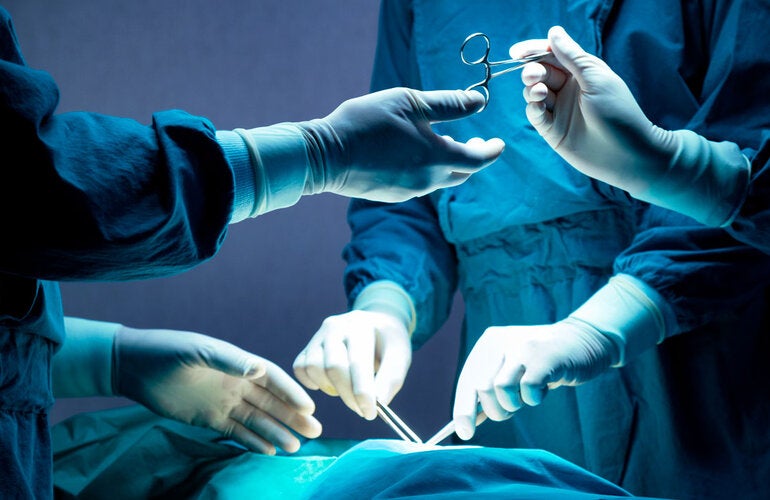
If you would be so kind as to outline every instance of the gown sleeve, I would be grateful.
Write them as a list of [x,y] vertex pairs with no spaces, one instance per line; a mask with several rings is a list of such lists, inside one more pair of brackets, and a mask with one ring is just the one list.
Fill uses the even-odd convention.
[[[641,219],[640,230],[629,248],[616,259],[615,271],[637,277],[659,292],[672,307],[681,331],[688,331],[718,319],[730,316],[737,306],[759,296],[763,287],[770,282],[770,258],[756,248],[768,250],[770,240],[756,230],[767,217],[769,200],[766,195],[767,131],[770,127],[770,100],[763,96],[770,85],[770,54],[756,48],[764,45],[762,30],[746,28],[770,21],[769,8],[756,9],[747,2],[728,2],[716,1],[692,5],[685,38],[685,60],[691,62],[691,71],[682,73],[698,106],[682,128],[691,129],[710,140],[725,140],[737,143],[761,170],[754,173],[747,203],[729,230],[705,227],[686,217],[658,207],[649,207]],[[756,244],[754,248],[743,243]],[[651,116],[653,123],[660,121]]]
[[[453,247],[444,238],[432,198],[428,195],[397,204],[386,204],[356,199],[351,201],[348,212],[348,220],[351,230],[351,240],[343,252],[347,265],[343,279],[350,305],[366,285],[378,280],[390,280],[402,286],[414,302],[416,317],[416,326],[412,338],[415,346],[421,345],[446,321],[457,285],[456,259]],[[385,0],[381,4],[379,31],[372,82],[372,91],[401,86],[421,88],[412,48],[410,44],[412,22],[411,1]]]
[[130,119],[85,112],[56,113],[59,97],[58,87],[48,73],[30,68],[24,63],[8,13],[0,8],[0,147],[4,154],[0,167],[0,226],[4,235],[0,250],[0,273],[50,280],[127,280],[178,273],[214,255],[223,241],[233,204],[233,173],[209,121],[175,109],[156,113],[148,126]]
[[751,159],[751,169],[752,173],[747,196],[736,218],[728,230],[736,239],[752,246],[770,255],[770,130],[765,130],[763,134],[763,139],[761,145],[757,151],[749,152]]

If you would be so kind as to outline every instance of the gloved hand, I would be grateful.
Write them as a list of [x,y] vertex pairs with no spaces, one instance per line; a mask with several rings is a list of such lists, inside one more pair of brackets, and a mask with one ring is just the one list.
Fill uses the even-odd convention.
[[314,403],[300,385],[276,365],[226,342],[196,333],[165,330],[139,330],[123,327],[115,335],[113,346],[113,367],[112,374],[113,392],[139,402],[157,414],[191,424],[210,428],[220,432],[251,450],[268,454],[275,454],[277,446],[288,452],[296,452],[301,444],[290,430],[310,438],[320,436],[322,426],[312,415],[315,409]]
[[550,389],[565,385],[575,386],[588,381],[611,367],[618,367],[670,336],[679,332],[677,320],[667,301],[655,290],[642,281],[630,275],[620,274],[614,276],[566,319],[550,325],[489,327],[474,346],[463,367],[456,390],[453,417],[457,434],[463,439],[470,439],[475,432],[475,422],[479,403],[487,416],[493,420],[505,420],[525,404],[532,406],[539,405]]
[[325,118],[296,123],[290,122],[250,129],[218,130],[215,134],[233,169],[235,184],[232,223],[295,204],[302,196],[326,192],[384,202],[398,202],[462,183],[472,174],[492,163],[502,152],[505,144],[498,138],[487,140],[472,138],[466,143],[457,142],[447,136],[438,136],[431,128],[432,123],[470,116],[484,106],[484,97],[476,91],[422,91],[404,88],[392,88],[346,101]]
[[471,115],[484,106],[483,96],[477,92],[453,91],[421,91],[403,88],[394,88],[347,100],[326,118],[298,123],[305,133],[311,152],[311,178],[306,186],[306,193],[331,192],[347,196],[386,202],[398,202],[429,193],[437,189],[461,184],[472,174],[493,162],[502,152],[504,144],[500,138],[464,144],[436,134],[431,128],[432,123],[463,118]]
[[603,60],[585,52],[560,26],[549,29],[548,40],[531,40],[515,44],[510,49],[511,58],[550,48],[554,54],[548,59],[529,64],[523,69],[524,97],[528,104],[526,110],[529,121],[553,149],[574,167],[587,175],[623,189],[636,198],[684,213],[703,223],[716,226],[728,224],[737,212],[744,198],[749,178],[749,163],[736,144],[711,142],[689,130],[668,131],[653,125],[644,114],[626,84]]
[[590,380],[609,368],[618,357],[617,349],[611,340],[587,323],[572,317],[551,325],[491,327],[487,329],[474,346],[464,365],[459,378],[455,396],[453,415],[457,435],[464,440],[470,439],[475,433],[478,403],[490,419],[500,421],[511,417],[513,413],[524,405],[535,406],[541,403],[549,390],[564,385],[574,386]]
[[411,361],[411,345],[407,327],[402,319],[388,313],[364,310],[354,310],[347,313],[326,318],[319,329],[296,359],[293,366],[296,378],[309,389],[320,390],[331,396],[340,396],[344,403],[360,416],[368,420],[376,419],[376,399],[388,404],[402,387]]

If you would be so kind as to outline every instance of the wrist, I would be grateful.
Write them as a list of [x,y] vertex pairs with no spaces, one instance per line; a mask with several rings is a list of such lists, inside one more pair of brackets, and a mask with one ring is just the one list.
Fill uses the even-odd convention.
[[582,345],[586,347],[589,352],[594,353],[603,353],[602,358],[605,360],[602,369],[609,367],[620,366],[621,354],[618,343],[613,339],[598,329],[593,324],[572,315],[560,321],[563,324],[568,325],[572,328],[571,332],[579,338]]
[[380,312],[388,314],[396,318],[401,321],[411,338],[411,336],[416,326],[416,312],[413,301],[407,292],[398,284],[392,281],[386,280],[381,280],[370,283],[362,290],[354,301],[352,310],[364,310]]
[[635,192],[629,191],[636,198],[679,212],[707,225],[717,227],[729,225],[739,210],[748,190],[750,174],[750,164],[735,143],[726,142],[713,142],[689,130],[664,131],[659,129],[659,141],[663,146],[667,160],[662,164],[666,166],[646,187]]
[[122,324],[88,320],[79,318],[64,317],[66,338],[61,350],[54,356],[52,364],[54,393],[56,397],[72,397],[111,396],[115,395],[112,382],[113,350],[114,339]]
[[311,180],[309,150],[305,136],[300,126],[292,123],[283,123],[265,127],[250,129],[236,129],[231,132],[224,131],[218,132],[217,137],[233,169],[235,181],[234,208],[231,223],[296,204],[302,195],[307,193],[307,185]]
[[617,351],[616,356],[612,363],[614,367],[623,366],[642,352],[660,342],[670,335],[671,321],[667,316],[667,304],[658,294],[635,278],[621,274],[612,277],[606,285],[599,290],[585,303],[569,316],[569,319],[580,321],[589,325],[611,340],[615,344]]
[[346,150],[339,136],[330,122],[326,117],[297,123],[298,128],[302,131],[307,149],[308,163],[308,182],[306,186],[306,194],[316,194],[324,192],[339,192],[342,184],[344,184],[344,175],[338,175],[337,172],[347,172],[343,160]]

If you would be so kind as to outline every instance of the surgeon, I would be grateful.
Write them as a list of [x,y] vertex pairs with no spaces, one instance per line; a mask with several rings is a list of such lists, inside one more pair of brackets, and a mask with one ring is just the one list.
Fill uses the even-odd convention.
[[[214,256],[223,241],[229,224],[296,203],[302,195],[327,192],[389,202],[405,200],[438,188],[460,184],[496,159],[504,146],[498,138],[466,144],[433,133],[431,123],[470,116],[484,105],[480,96],[461,91],[424,92],[397,88],[347,101],[325,118],[253,129],[217,130],[207,119],[176,110],[156,112],[149,127],[129,119],[84,112],[56,114],[59,92],[49,73],[26,66],[8,12],[0,7],[0,147],[4,156],[0,170],[0,223],[4,236],[0,257],[0,498],[47,498],[52,496],[50,439],[46,414],[51,404],[51,358],[64,341],[65,328],[57,280],[123,280],[167,276],[184,271]],[[291,409],[285,415],[308,412],[305,398],[286,400]],[[131,395],[126,385],[120,384],[117,391]]]
[[732,142],[714,142],[687,130],[667,131],[652,124],[640,108],[625,82],[599,58],[587,53],[559,26],[548,31],[548,39],[522,42],[510,47],[510,57],[518,58],[525,54],[552,48],[555,58],[549,64],[532,63],[522,70],[528,120],[563,159],[585,174],[623,189],[636,198],[680,212],[708,225],[726,227],[736,238],[770,253],[768,173],[770,166],[770,133],[765,130],[759,151],[743,150]]
[[[343,280],[351,311],[327,318],[293,363],[295,374],[306,387],[339,396],[351,409],[367,419],[375,418],[375,398],[388,403],[405,383],[413,349],[421,347],[445,321],[458,288],[465,306],[453,415],[458,437],[482,446],[546,449],[638,495],[671,498],[763,498],[770,489],[770,383],[767,292],[770,281],[770,258],[717,227],[709,227],[679,213],[632,198],[626,192],[584,175],[565,162],[528,122],[520,78],[505,76],[491,80],[489,106],[469,120],[437,125],[438,131],[459,139],[500,134],[508,146],[499,161],[464,184],[393,205],[353,199],[348,210],[352,237],[343,254],[348,262]],[[462,65],[457,51],[468,35],[484,31],[491,41],[490,60],[505,59],[512,42],[542,38],[553,25],[562,25],[584,49],[603,58],[628,85],[645,116],[665,130],[689,130],[716,143],[727,141],[746,149],[759,148],[770,122],[770,100],[762,97],[770,84],[763,29],[770,19],[770,8],[743,1],[675,2],[657,1],[445,2],[385,0],[381,3],[379,40],[371,89],[404,85],[419,88],[465,87],[482,79],[483,68]],[[474,424],[479,406],[489,418],[477,428]],[[428,392],[436,381],[411,380]],[[733,166],[745,174],[745,163]]]

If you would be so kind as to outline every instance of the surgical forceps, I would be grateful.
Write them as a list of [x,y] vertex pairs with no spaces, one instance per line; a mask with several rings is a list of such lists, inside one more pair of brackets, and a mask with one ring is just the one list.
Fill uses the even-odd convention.
[[[451,435],[455,432],[455,428],[454,421],[451,421],[446,425],[434,435],[425,442],[426,445],[431,446],[436,445]],[[479,409],[476,419],[476,424],[477,426],[487,419],[486,413],[485,415],[481,409]]]
[[[478,32],[472,34],[467,37],[461,46],[460,51],[460,56],[463,63],[470,66],[479,65],[483,65],[485,69],[485,78],[482,80],[469,86],[465,91],[476,90],[482,93],[485,99],[484,107],[479,110],[479,112],[486,108],[490,98],[490,94],[488,86],[490,80],[501,75],[523,68],[527,63],[540,60],[550,54],[550,51],[546,51],[532,54],[519,59],[510,59],[498,61],[489,61],[490,41],[486,34]],[[475,59],[469,60],[466,56],[466,48],[471,41],[477,39],[481,39],[484,44],[483,55]],[[512,64],[514,65],[495,73],[492,70],[494,66],[508,65]]]
[[388,406],[376,400],[377,411],[378,415],[405,441],[419,444],[423,444],[423,441],[394,413]]

